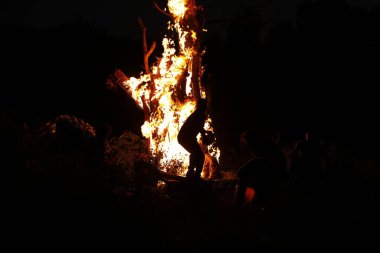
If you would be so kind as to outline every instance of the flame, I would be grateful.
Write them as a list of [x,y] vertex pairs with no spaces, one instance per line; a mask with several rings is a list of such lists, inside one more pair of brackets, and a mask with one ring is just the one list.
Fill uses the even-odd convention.
[[169,12],[173,15],[175,19],[179,21],[181,18],[182,20],[187,10],[186,3],[188,1],[184,0],[169,0],[168,3]]
[[[150,149],[153,156],[158,159],[158,164],[161,170],[169,172],[169,168],[176,168],[176,173],[180,175],[184,175],[189,164],[189,154],[177,141],[177,136],[180,128],[187,118],[195,109],[195,99],[192,93],[192,64],[195,53],[196,55],[195,43],[197,39],[197,35],[195,31],[190,29],[188,26],[184,27],[183,20],[189,10],[188,4],[189,0],[168,0],[168,9],[174,20],[168,23],[168,30],[175,31],[178,35],[178,53],[174,41],[166,36],[162,41],[163,51],[162,57],[151,69],[151,75],[141,73],[139,78],[132,77],[123,83],[123,85],[131,96],[142,109],[149,108],[149,119],[146,120],[141,129],[143,134],[149,141]],[[219,160],[220,152],[214,143],[206,148],[209,154]],[[180,98],[177,93],[181,86],[185,84],[185,96]],[[205,124],[205,130],[213,131],[211,124],[211,118],[209,117]],[[207,95],[203,90],[201,95],[204,99]]]

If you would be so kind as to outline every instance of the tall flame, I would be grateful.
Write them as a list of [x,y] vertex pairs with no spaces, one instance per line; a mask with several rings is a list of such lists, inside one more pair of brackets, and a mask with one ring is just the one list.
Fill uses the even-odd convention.
[[[189,163],[189,154],[177,141],[177,136],[180,128],[187,118],[195,109],[196,102],[192,89],[193,85],[200,85],[192,83],[192,69],[194,57],[197,52],[195,46],[197,38],[197,33],[188,26],[183,25],[184,18],[188,15],[188,11],[196,6],[191,5],[191,0],[168,0],[168,8],[173,20],[168,23],[168,30],[175,31],[178,35],[178,53],[174,41],[166,36],[162,41],[163,49],[162,57],[157,62],[151,69],[151,74],[141,74],[139,78],[132,77],[123,83],[124,87],[140,107],[149,109],[149,119],[146,120],[141,129],[144,136],[149,139],[150,150],[153,156],[158,159],[158,163],[161,170],[168,171],[173,167],[176,173],[180,175],[184,174]],[[218,160],[221,153],[214,143],[207,147],[209,153]],[[211,118],[209,117],[205,124],[205,130],[213,131],[211,124]],[[205,98],[204,90],[200,96]]]

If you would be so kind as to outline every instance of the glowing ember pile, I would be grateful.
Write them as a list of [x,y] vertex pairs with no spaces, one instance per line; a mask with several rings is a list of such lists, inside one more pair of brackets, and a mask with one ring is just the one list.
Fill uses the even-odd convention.
[[[149,146],[153,156],[155,157],[161,170],[173,172],[180,175],[185,174],[189,161],[189,153],[180,146],[177,141],[177,135],[181,126],[187,118],[194,110],[197,99],[206,97],[206,92],[200,81],[203,71],[200,54],[200,42],[197,35],[205,30],[198,17],[203,8],[196,5],[194,0],[168,0],[168,14],[171,18],[167,28],[178,35],[178,41],[177,46],[174,40],[165,36],[162,42],[164,50],[162,56],[152,68],[146,69],[146,74],[141,74],[139,78],[132,77],[123,82],[123,86],[145,113],[145,122],[142,127],[142,134],[149,139]],[[219,150],[213,142],[206,147],[208,153],[218,160],[220,155]],[[204,128],[212,132],[211,120],[209,116]]]

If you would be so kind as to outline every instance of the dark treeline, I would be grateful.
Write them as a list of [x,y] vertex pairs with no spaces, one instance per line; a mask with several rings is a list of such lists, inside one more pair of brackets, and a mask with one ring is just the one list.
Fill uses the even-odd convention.
[[119,135],[126,129],[139,133],[143,118],[141,113],[134,104],[133,100],[120,90],[111,90],[105,85],[107,78],[117,68],[121,68],[127,75],[138,74],[142,69],[142,53],[140,42],[127,38],[117,39],[109,35],[105,31],[83,22],[79,21],[72,24],[62,24],[57,27],[36,31],[27,28],[5,25],[1,26],[3,41],[1,48],[2,54],[2,77],[1,94],[2,108],[14,115],[17,120],[26,123],[31,128],[35,128],[61,114],[72,114],[85,119],[95,125],[105,123],[111,125],[113,129],[113,134]]
[[[294,21],[284,21],[268,29],[258,9],[247,9],[242,15],[231,22],[225,41],[221,41],[211,35],[209,39],[208,56],[206,60],[209,70],[214,74],[215,82],[213,93],[215,120],[217,125],[223,125],[223,129],[228,129],[222,139],[230,139],[231,144],[246,127],[268,132],[280,131],[283,137],[299,138],[304,129],[311,127],[319,131],[328,139],[333,137],[346,139],[359,145],[376,148],[378,139],[376,113],[378,105],[378,96],[375,90],[380,77],[378,73],[380,54],[380,33],[378,28],[380,20],[380,9],[376,8],[369,10],[351,7],[344,1],[305,1],[298,6],[297,13]],[[225,118],[232,119],[225,122]]]

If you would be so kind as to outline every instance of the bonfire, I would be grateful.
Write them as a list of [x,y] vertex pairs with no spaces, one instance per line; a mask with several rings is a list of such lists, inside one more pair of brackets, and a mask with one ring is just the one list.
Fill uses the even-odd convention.
[[[119,84],[133,99],[138,107],[144,111],[145,121],[141,128],[142,134],[146,138],[151,154],[161,171],[183,176],[186,172],[189,161],[189,154],[177,141],[177,135],[181,126],[187,118],[195,109],[196,101],[200,98],[207,98],[206,90],[201,80],[205,69],[202,65],[202,55],[206,52],[201,46],[201,38],[206,29],[204,28],[205,22],[203,7],[196,4],[196,0],[168,0],[166,8],[162,8],[154,2],[156,9],[169,17],[168,30],[174,37],[166,36],[162,39],[163,53],[154,64],[149,65],[149,58],[155,49],[157,43],[153,42],[148,48],[146,37],[146,28],[141,18],[139,20],[143,35],[144,64],[145,72],[141,73],[139,77],[125,77]],[[220,151],[216,144],[216,139],[210,142],[200,144],[206,156],[204,171],[209,171],[211,167],[215,168],[220,156]],[[208,132],[213,133],[212,121],[209,115],[204,127]],[[206,178],[211,175],[202,175]]]

